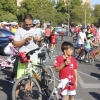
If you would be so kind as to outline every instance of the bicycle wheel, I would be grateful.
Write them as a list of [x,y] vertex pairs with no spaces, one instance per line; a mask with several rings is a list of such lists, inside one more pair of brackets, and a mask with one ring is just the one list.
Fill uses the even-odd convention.
[[94,62],[94,58],[90,58],[89,60],[89,64],[93,64]]
[[97,54],[98,55],[94,58],[98,61],[100,61],[100,54]]
[[52,93],[52,92],[55,87],[55,79],[51,77],[55,75],[54,74],[52,67],[51,69],[52,66],[46,66],[45,69],[46,70],[45,79],[46,84],[48,87],[49,92]]
[[73,37],[73,43],[76,43],[77,40],[76,37]]
[[[12,89],[12,100],[23,100],[25,95],[26,96],[26,92],[28,97],[33,100],[42,100],[41,89],[37,81],[36,81],[36,79],[34,79],[34,78],[32,79],[32,89],[31,89],[31,92],[29,92],[29,91],[27,92],[27,90],[25,88],[28,81],[29,80],[29,77],[28,76],[24,76],[20,78],[15,82],[15,84],[13,85],[13,89]],[[18,95],[17,95],[18,94]],[[17,96],[16,96],[17,95]]]
[[60,55],[58,51],[56,50],[51,50],[50,55],[53,61],[54,60],[55,60],[57,56],[59,56]]
[[51,50],[47,56],[47,59],[45,64],[48,65],[53,65],[55,60],[57,57],[58,56],[60,55],[58,51],[56,50]]

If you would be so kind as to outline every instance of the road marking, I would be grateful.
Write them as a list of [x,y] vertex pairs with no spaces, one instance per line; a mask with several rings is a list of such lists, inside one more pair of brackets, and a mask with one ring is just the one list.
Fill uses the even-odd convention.
[[77,71],[80,73],[91,78],[98,80],[98,78],[91,76],[87,74],[80,71]]
[[84,82],[78,73],[78,80],[82,88],[100,88],[100,83],[84,83]]
[[84,100],[82,99],[74,99],[77,100]]

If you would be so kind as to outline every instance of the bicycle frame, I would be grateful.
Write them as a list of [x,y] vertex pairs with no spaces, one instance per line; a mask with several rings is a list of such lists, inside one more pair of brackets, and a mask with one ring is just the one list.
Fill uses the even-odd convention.
[[[7,59],[0,59],[0,66],[3,67],[11,67],[12,62],[10,65],[9,62],[8,63]],[[14,60],[15,62],[15,59]]]

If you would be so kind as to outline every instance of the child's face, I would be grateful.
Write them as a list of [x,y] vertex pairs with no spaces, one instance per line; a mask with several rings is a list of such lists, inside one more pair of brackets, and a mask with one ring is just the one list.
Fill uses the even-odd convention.
[[69,48],[66,50],[64,50],[65,55],[71,56],[73,52],[73,48]]

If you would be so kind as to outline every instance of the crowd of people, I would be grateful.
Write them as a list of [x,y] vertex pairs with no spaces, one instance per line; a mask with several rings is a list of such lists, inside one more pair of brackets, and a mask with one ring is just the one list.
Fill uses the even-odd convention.
[[[23,23],[21,23],[16,26],[15,25],[9,26],[9,30],[15,33],[15,36],[13,37],[9,37],[9,41],[10,41],[6,50],[5,49],[5,53],[9,53],[7,52],[8,50],[11,55],[8,60],[10,63],[11,61],[12,54],[14,55],[19,52],[26,52],[26,53],[34,49],[38,48],[38,46],[37,42],[41,40],[41,38],[47,38],[47,48],[49,48],[51,43],[51,48],[54,49],[57,43],[57,33],[56,33],[54,28],[50,25],[52,24],[48,22],[47,24],[47,28],[43,31],[41,30],[40,25],[40,20],[36,19],[33,20],[32,16],[29,14],[27,14],[24,16]],[[76,95],[76,89],[78,85],[77,71],[78,65],[76,60],[72,55],[74,47],[72,43],[66,42],[67,40],[61,44],[61,49],[63,53],[63,54],[57,57],[54,63],[54,65],[56,72],[59,72],[59,76],[60,80],[66,79],[67,78],[71,83],[72,81],[73,85],[66,86],[62,91],[62,96],[63,100],[67,100],[66,97],[68,95],[70,96],[70,100],[74,100],[74,95]],[[95,28],[93,24],[91,26],[87,26],[87,28],[83,27],[70,27],[69,29],[71,33],[72,35],[73,33],[73,37],[77,35],[77,45],[79,48],[79,50],[77,51],[79,54],[80,49],[85,48],[86,54],[90,51],[91,47],[91,45],[98,46],[98,42],[100,41],[100,28]],[[17,79],[23,76],[24,72],[23,74],[22,69],[27,68],[27,65],[26,67],[20,62],[18,57],[16,57],[16,59],[14,63],[14,66],[13,71],[10,77],[6,77],[5,80],[11,82],[9,83],[14,83],[14,78],[17,77]],[[29,92],[31,90],[31,86],[27,84]],[[0,27],[3,28],[7,28],[2,24]],[[86,45],[85,43],[84,39],[85,41],[86,39]],[[94,42],[92,42],[93,40],[94,38]],[[84,58],[85,54],[84,56],[81,58]],[[15,28],[16,30],[13,29]],[[9,51],[11,50],[12,52]]]

